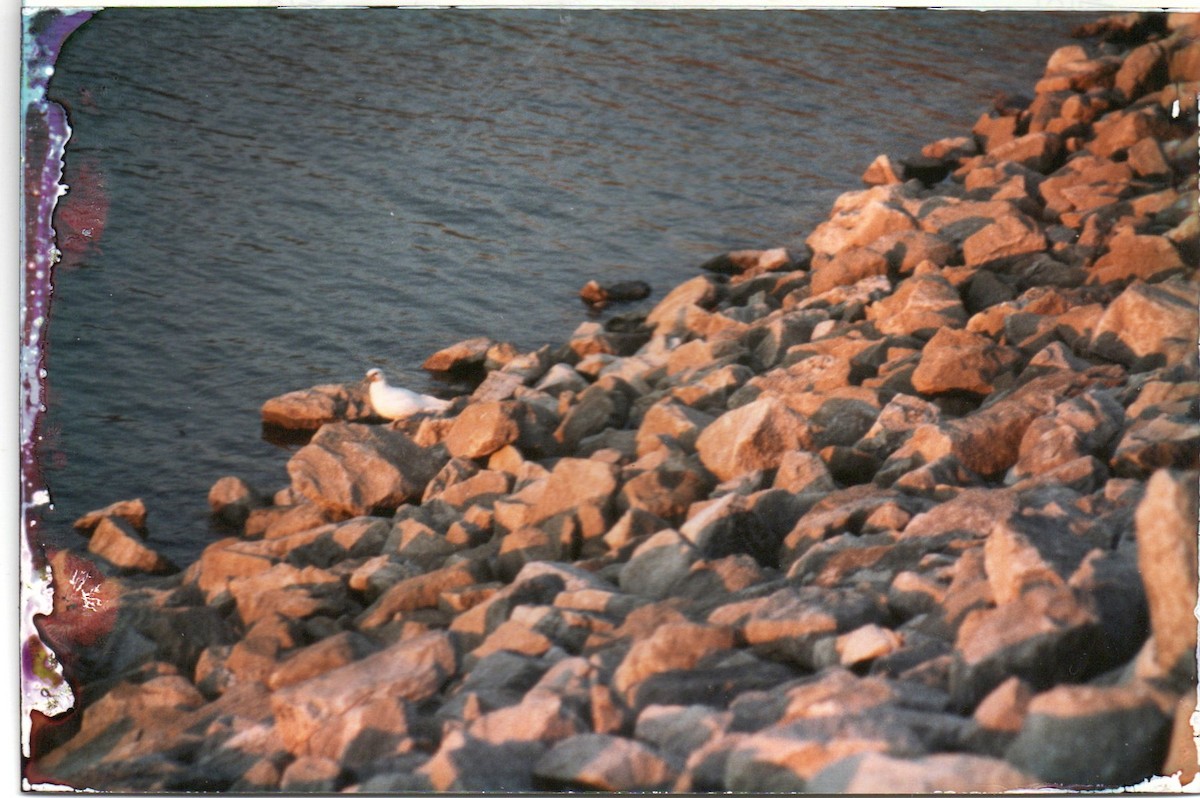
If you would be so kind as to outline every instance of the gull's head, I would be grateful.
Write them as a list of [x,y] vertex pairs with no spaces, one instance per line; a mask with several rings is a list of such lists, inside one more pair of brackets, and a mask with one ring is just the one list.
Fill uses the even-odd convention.
[[383,380],[384,376],[381,370],[377,368],[372,368],[366,372],[365,378],[368,383],[372,383]]

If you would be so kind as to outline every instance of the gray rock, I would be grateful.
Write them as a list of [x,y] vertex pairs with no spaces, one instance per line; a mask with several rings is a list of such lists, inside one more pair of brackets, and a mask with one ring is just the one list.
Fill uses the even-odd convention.
[[714,739],[726,730],[732,717],[729,712],[702,705],[683,706],[651,704],[645,707],[638,715],[634,734],[636,738],[652,745],[670,761],[681,766],[687,761],[692,752]]
[[1039,586],[1025,591],[1014,601],[996,608],[977,610],[967,615],[958,630],[954,664],[951,674],[951,687],[957,706],[972,709],[980,699],[1010,675],[1017,675],[1039,689],[1067,679],[1095,675],[1109,665],[1104,650],[1099,616],[1094,609],[1070,590]]
[[656,533],[636,548],[629,560],[621,569],[619,583],[622,591],[653,599],[667,597],[688,574],[693,563],[702,558],[700,552],[676,530],[667,529]]
[[1104,688],[1080,685],[1062,685],[1033,698],[1020,733],[1006,754],[1008,760],[1019,768],[1053,785],[1068,787],[1128,787],[1158,773],[1167,749],[1171,719],[1146,691],[1129,687]]

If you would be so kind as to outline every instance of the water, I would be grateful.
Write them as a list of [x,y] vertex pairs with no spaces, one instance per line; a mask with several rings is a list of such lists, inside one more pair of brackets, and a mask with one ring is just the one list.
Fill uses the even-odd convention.
[[146,500],[153,544],[184,565],[217,536],[207,523],[206,490],[219,477],[234,474],[269,492],[285,486],[288,451],[262,440],[258,408],[273,395],[323,382],[350,382],[377,365],[395,381],[426,391],[432,387],[419,365],[433,350],[483,334],[527,348],[562,341],[587,316],[575,293],[588,280],[645,279],[660,297],[708,257],[733,248],[797,247],[880,151],[902,156],[939,137],[964,134],[998,91],[1029,93],[1047,58],[1081,16],[984,12],[294,10],[226,9],[111,9],[100,12],[66,42],[51,85],[51,97],[67,105],[74,130],[66,165],[75,195],[59,227],[75,234],[56,273],[48,336],[48,405],[40,458],[54,507],[45,513],[45,543],[82,548],[69,523],[86,511],[132,496]]

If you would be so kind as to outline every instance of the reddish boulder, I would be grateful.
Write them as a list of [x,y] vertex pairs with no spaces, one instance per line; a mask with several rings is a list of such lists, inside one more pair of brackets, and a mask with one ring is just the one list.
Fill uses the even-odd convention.
[[287,466],[293,489],[319,506],[350,516],[368,515],[380,511],[392,510],[405,502],[421,496],[427,484],[442,466],[445,458],[417,445],[404,433],[384,427],[339,423],[323,426],[308,444],[293,455]]
[[136,530],[144,530],[147,512],[142,499],[135,499],[116,502],[103,508],[86,513],[74,522],[73,527],[84,535],[90,535],[103,520],[108,517],[115,517],[121,519]]
[[444,441],[447,450],[452,456],[468,459],[484,457],[519,439],[520,431],[516,417],[519,407],[515,401],[471,403],[454,421]]
[[88,552],[116,566],[124,572],[136,572],[156,574],[171,573],[178,571],[178,566],[162,555],[145,545],[141,540],[142,535],[120,517],[108,516],[103,518],[95,528],[88,546]]
[[459,342],[432,354],[423,362],[422,367],[429,371],[443,373],[454,372],[472,368],[479,368],[484,365],[488,351],[495,344],[490,338],[482,337],[476,337]]
[[704,466],[721,480],[728,480],[751,471],[777,467],[785,451],[800,447],[806,435],[807,426],[802,419],[779,400],[771,397],[766,397],[725,413],[704,429],[697,439],[696,447]]
[[1176,473],[1159,470],[1148,481],[1145,494],[1136,511],[1136,524],[1138,564],[1149,606],[1154,658],[1161,672],[1195,679],[1197,634],[1194,607],[1197,594],[1197,501],[1195,472]]
[[1041,252],[1047,249],[1047,242],[1044,234],[1037,224],[1026,216],[1013,213],[995,219],[964,239],[962,245],[964,263],[968,266],[985,264],[1015,256]]
[[1017,362],[1018,356],[1013,350],[998,345],[988,338],[963,330],[955,330],[944,327],[939,329],[923,350],[920,362],[911,378],[914,389],[928,396],[958,391],[963,391],[984,397],[996,391],[996,380]]
[[295,430],[316,430],[325,424],[340,420],[350,421],[370,418],[372,414],[365,392],[360,385],[322,384],[306,389],[295,391],[267,400],[261,408],[262,422],[266,425]]
[[1097,324],[1091,339],[1090,348],[1092,352],[1127,366],[1175,364],[1194,357],[1197,338],[1198,302],[1194,286],[1174,281],[1152,285],[1135,282],[1110,304]]

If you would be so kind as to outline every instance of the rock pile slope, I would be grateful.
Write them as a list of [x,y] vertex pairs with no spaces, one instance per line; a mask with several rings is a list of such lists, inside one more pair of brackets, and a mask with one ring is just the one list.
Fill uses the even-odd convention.
[[[1195,703],[1198,342],[1197,92],[1200,87],[1199,16],[1130,14],[1104,19],[1052,55],[1031,99],[1003,99],[963,137],[933,142],[911,158],[880,157],[807,239],[808,252],[732,253],[665,294],[652,310],[583,323],[562,347],[529,352],[478,339],[430,359],[440,370],[469,365],[485,376],[446,412],[379,424],[352,387],[324,386],[267,403],[268,421],[317,431],[287,464],[289,483],[270,498],[229,477],[213,487],[213,511],[237,530],[176,575],[109,576],[102,610],[72,605],[67,584],[44,631],[80,684],[81,712],[39,735],[30,774],[75,786],[129,790],[357,790],[995,791],[1041,785],[1121,785],[1197,766],[1188,720]],[[91,540],[96,561],[136,570],[134,525],[113,514]],[[92,612],[99,627],[72,624]]]

